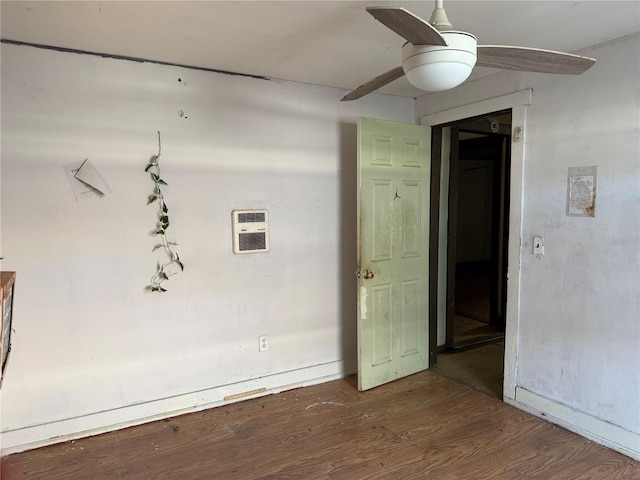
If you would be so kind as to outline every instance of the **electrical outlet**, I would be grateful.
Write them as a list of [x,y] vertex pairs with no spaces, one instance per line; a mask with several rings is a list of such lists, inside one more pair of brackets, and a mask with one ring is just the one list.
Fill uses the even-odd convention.
[[268,336],[264,335],[266,336],[259,336],[259,352],[261,352],[265,351],[269,349]]
[[533,239],[533,252],[532,250],[533,255],[544,255],[544,237],[534,236]]

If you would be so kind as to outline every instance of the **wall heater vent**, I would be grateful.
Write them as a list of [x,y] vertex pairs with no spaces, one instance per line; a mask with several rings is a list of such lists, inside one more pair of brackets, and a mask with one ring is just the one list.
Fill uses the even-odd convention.
[[237,254],[267,252],[269,249],[268,214],[267,210],[233,210],[232,215],[233,245],[233,252]]

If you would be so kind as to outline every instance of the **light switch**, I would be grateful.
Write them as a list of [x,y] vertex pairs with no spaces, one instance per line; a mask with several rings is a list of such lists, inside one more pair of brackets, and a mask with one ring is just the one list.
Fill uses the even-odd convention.
[[533,239],[533,255],[544,255],[544,237],[538,236],[534,236]]

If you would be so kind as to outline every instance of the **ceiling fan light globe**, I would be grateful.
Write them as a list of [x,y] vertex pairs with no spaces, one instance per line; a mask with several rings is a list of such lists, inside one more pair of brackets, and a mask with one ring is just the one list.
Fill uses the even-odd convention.
[[449,31],[441,33],[447,42],[448,46],[428,46],[414,45],[410,43],[405,44],[402,49],[403,55],[402,67],[410,83],[420,89],[429,92],[441,91],[451,89],[461,84],[469,77],[477,59],[477,41],[474,36],[465,32]]
[[472,68],[467,65],[454,62],[442,62],[420,65],[404,73],[411,84],[421,90],[428,92],[435,92],[447,90],[457,87],[465,81],[471,73]]

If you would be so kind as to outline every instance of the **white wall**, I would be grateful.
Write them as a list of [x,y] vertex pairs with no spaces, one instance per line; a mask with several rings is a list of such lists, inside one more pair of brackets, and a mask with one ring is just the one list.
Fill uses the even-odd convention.
[[[571,77],[504,72],[470,82],[449,93],[422,97],[417,100],[417,116],[451,109],[527,88],[533,88],[533,104],[528,107],[525,131],[524,187],[522,221],[523,230],[520,280],[520,316],[517,330],[517,388],[514,403],[638,458],[640,454],[640,126],[640,43],[638,35],[590,48],[581,53],[598,58],[597,64],[580,77]],[[568,167],[597,165],[598,187],[595,218],[570,217],[565,215]],[[545,236],[545,256],[538,258],[531,254],[532,235]],[[518,322],[518,318],[509,318],[506,322]]]
[[[13,348],[2,392],[1,431],[4,454],[53,439],[220,403],[225,396],[265,387],[271,391],[338,377],[355,369],[355,319],[356,219],[355,206],[356,118],[364,116],[414,123],[414,99],[374,95],[352,103],[339,103],[342,91],[287,82],[261,80],[145,63],[130,62],[2,44],[2,207],[1,242],[2,270],[17,270]],[[145,205],[153,185],[143,167],[157,149],[157,130],[162,133],[162,166],[171,221],[170,238],[177,241],[186,272],[170,279],[165,295],[144,291],[160,254],[152,253],[155,207]],[[240,256],[231,254],[231,210],[237,208],[267,208],[271,219],[271,252]],[[102,170],[113,191],[112,195],[76,202],[62,167],[89,157]],[[258,335],[270,335],[270,351],[258,353]]]

